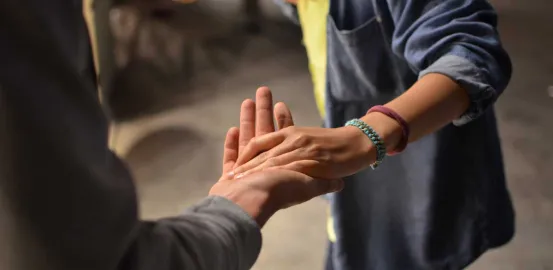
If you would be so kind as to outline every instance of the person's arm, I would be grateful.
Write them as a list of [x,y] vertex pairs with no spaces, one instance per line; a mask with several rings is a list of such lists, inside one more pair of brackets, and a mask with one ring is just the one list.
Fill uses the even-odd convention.
[[[274,132],[273,114],[280,129],[294,124],[288,107],[281,103],[273,108],[272,95],[268,88],[262,87],[256,92],[256,101],[245,100],[241,106],[240,121],[240,128],[231,128],[227,134],[223,154],[223,176],[209,193],[213,195],[185,212],[182,216],[164,219],[157,222],[145,222],[139,228],[131,247],[122,264],[127,269],[248,269],[259,253],[261,242],[259,230],[275,211],[312,198],[321,194],[341,189],[342,181],[317,180],[291,172],[282,172],[274,171],[251,176],[239,181],[227,178],[225,173],[231,171],[242,146],[256,136]],[[233,256],[226,258],[233,249],[238,253]],[[295,183],[294,178],[301,181]]]
[[[511,62],[500,41],[497,31],[497,15],[487,0],[460,0],[440,1],[404,0],[396,1],[388,0],[388,6],[395,25],[392,41],[392,52],[407,61],[419,76],[419,80],[402,95],[384,105],[392,109],[405,119],[411,131],[409,142],[416,141],[425,135],[431,133],[452,122],[457,125],[463,125],[478,117],[487,111],[506,87],[511,75]],[[272,167],[276,167],[295,170],[316,177],[343,177],[354,173],[367,167],[376,161],[376,148],[367,137],[355,127],[345,127],[333,129],[307,128],[294,127],[257,138],[247,146],[244,152],[237,161],[237,168],[230,174],[238,176]],[[386,145],[387,150],[395,149],[401,137],[401,128],[396,121],[380,113],[371,113],[360,118],[381,136]]]
[[[0,191],[2,223],[9,226],[0,226],[0,249],[9,252],[9,260],[0,260],[0,269],[25,269],[48,270],[80,269],[87,270],[108,269],[131,270],[139,269],[236,270],[249,269],[256,260],[261,244],[260,226],[276,211],[292,204],[304,201],[339,188],[328,181],[319,181],[298,173],[273,171],[269,174],[262,174],[240,181],[219,181],[210,193],[215,196],[206,199],[179,216],[151,222],[140,221],[137,215],[137,199],[132,178],[122,162],[107,147],[107,121],[98,103],[88,39],[79,6],[74,6],[63,0],[53,0],[48,2],[0,1],[0,60]],[[232,152],[238,152],[237,142]]]
[[[231,200],[219,196],[209,197],[179,216],[151,222],[140,221],[137,215],[137,199],[132,178],[124,165],[107,147],[108,123],[98,103],[88,37],[79,7],[62,0],[54,0],[49,2],[2,1],[0,5],[0,39],[2,43],[0,53],[0,208],[3,223],[0,227],[0,250],[6,251],[6,260],[0,260],[0,269],[35,269],[39,270],[90,269],[147,269],[170,270],[174,269],[205,270],[249,269],[256,260],[261,244],[259,218],[255,211],[256,201],[244,195],[244,187],[240,196],[230,188],[221,188],[220,194]],[[259,180],[275,181],[268,176]],[[223,190],[235,195],[224,195]]]
[[119,265],[119,270],[147,270],[151,269],[170,270],[188,269],[193,270],[203,270],[250,269],[256,260],[261,248],[261,235],[259,225],[243,209],[233,202],[220,196],[211,196],[186,210],[181,216],[173,217],[150,222],[141,222],[134,231],[128,248]]
[[[384,105],[396,112],[408,123],[410,130],[409,142],[415,141],[426,135],[435,131],[463,115],[470,106],[470,100],[465,90],[457,83],[447,76],[434,73],[425,76],[399,97]],[[377,133],[382,137],[388,151],[395,149],[401,138],[402,134],[401,126],[393,119],[383,114],[377,113],[369,113],[362,117],[361,120],[374,128]]]
[[94,269],[153,269],[164,270],[181,269],[194,270],[231,269],[242,270],[249,269],[256,260],[261,244],[260,226],[239,205],[221,197],[209,197],[179,216],[152,222],[141,222],[137,215],[137,200],[132,179],[125,166],[107,147],[108,124],[99,105],[94,80],[94,73],[86,29],[78,7],[61,0],[54,0],[35,6],[30,1],[3,1],[0,5],[0,38],[3,42],[0,51],[0,195],[3,224],[11,226],[0,226],[0,250],[10,251],[10,260],[0,260],[0,269]]
[[[447,1],[389,0],[388,6],[395,25],[392,41],[392,51],[404,59],[416,70],[420,77],[419,81],[399,97],[385,105],[395,111],[405,119],[410,126],[411,134],[409,141],[415,141],[453,121],[457,125],[463,125],[478,117],[489,108],[506,87],[511,75],[511,62],[500,41],[497,31],[497,15],[487,0],[455,0]],[[388,149],[393,149],[401,133],[399,126],[385,116],[377,113],[367,115],[361,119],[382,133]]]

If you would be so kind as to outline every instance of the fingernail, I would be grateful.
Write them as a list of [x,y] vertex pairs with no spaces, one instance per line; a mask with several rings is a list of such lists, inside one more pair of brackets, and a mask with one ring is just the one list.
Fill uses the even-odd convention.
[[236,174],[235,179],[238,179],[244,176],[246,174],[243,173],[241,173],[237,175]]
[[232,172],[227,173],[227,176],[232,178],[232,176],[233,178],[235,174],[234,171],[230,171]]

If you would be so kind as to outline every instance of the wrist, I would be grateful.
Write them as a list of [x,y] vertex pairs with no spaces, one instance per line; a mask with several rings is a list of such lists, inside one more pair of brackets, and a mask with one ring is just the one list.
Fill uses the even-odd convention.
[[357,160],[362,161],[359,165],[363,168],[369,166],[375,162],[377,157],[377,148],[364,132],[358,128],[354,126],[346,126],[339,128],[342,132],[346,141],[351,145],[351,149],[349,149],[350,154],[350,162],[354,162],[352,160]]
[[391,118],[384,114],[377,112],[373,112],[368,114],[367,114],[360,119],[368,125],[373,128],[376,133],[380,136],[383,141],[386,148],[386,152],[390,152],[397,148],[398,144],[399,144],[403,134],[402,127],[396,120]]
[[233,202],[240,207],[249,215],[256,221],[261,229],[269,219],[276,211],[274,211],[269,199],[269,195],[264,192],[256,190],[246,190],[242,192],[238,192],[224,195],[222,196]]

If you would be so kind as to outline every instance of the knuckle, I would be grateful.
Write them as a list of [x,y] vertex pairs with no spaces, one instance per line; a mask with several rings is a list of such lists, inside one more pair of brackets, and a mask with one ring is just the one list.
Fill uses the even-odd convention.
[[331,155],[330,151],[327,150],[322,147],[323,146],[318,145],[314,145],[310,148],[309,153],[310,155],[314,157],[314,159],[322,163],[326,163],[330,162],[332,158]]
[[308,155],[309,156],[317,159],[322,155],[323,155],[324,150],[322,149],[320,145],[314,144],[308,147],[306,151]]
[[304,146],[309,144],[310,140],[310,136],[304,133],[300,132],[299,132],[294,136],[293,143],[296,148],[304,147]]

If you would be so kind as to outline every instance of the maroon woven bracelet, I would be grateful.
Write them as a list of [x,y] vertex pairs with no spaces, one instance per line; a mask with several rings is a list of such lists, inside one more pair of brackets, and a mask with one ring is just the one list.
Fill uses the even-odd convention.
[[394,111],[386,107],[379,105],[373,107],[368,110],[367,114],[373,112],[378,112],[383,114],[393,119],[400,124],[402,131],[402,136],[398,144],[394,150],[387,154],[392,155],[397,154],[401,152],[406,148],[408,141],[410,133],[409,127],[406,121],[398,114]]

